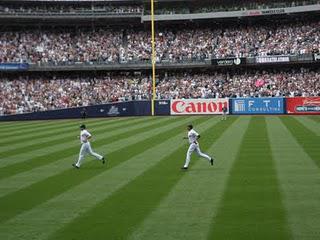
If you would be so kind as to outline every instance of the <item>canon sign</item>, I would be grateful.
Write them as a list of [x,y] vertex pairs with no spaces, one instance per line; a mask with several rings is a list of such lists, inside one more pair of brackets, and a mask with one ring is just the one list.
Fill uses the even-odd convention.
[[188,99],[186,100],[178,99],[176,100],[171,100],[171,115],[191,115],[198,114],[196,115],[204,114],[202,115],[213,114],[222,114],[223,112],[223,108],[226,107],[229,113],[229,100],[227,99]]

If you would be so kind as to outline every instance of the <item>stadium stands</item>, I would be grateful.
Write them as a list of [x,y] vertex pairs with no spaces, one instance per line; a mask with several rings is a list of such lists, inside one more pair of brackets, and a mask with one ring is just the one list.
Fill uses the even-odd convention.
[[[46,76],[38,75],[18,78],[14,77],[0,80],[0,115],[22,113],[92,105],[118,101],[139,100],[150,99],[151,93],[151,77],[146,75],[120,74],[108,74],[94,77],[77,75],[63,76]],[[164,74],[158,77],[157,92],[158,99],[189,98],[245,97],[300,96],[320,96],[320,70],[302,69],[297,70],[283,71],[253,71],[233,73],[214,72],[200,73],[188,72]]]
[[[157,31],[157,63],[164,60],[173,62],[191,59],[203,59],[227,57],[241,57],[275,55],[318,53],[320,48],[320,21],[315,22],[282,24],[280,23],[276,26],[232,26],[225,28],[180,29],[176,30],[168,28]],[[80,62],[99,62],[108,63],[150,60],[151,50],[150,35],[149,31],[141,31],[121,29],[116,30],[103,28],[96,29],[62,29],[27,31],[0,32],[0,43],[2,47],[0,54],[0,62],[17,62],[62,64]]]
[[[148,23],[143,22],[143,16],[148,15],[148,3],[138,2],[88,3],[78,4],[74,1],[58,4],[46,2],[35,2],[13,1],[0,4],[0,16],[9,16],[17,21],[7,27],[5,23],[0,31],[0,65],[3,71],[8,63],[28,63],[30,73],[3,74],[0,78],[0,115],[13,114],[90,105],[118,101],[150,99],[151,91],[150,63],[151,59],[151,36]],[[207,19],[197,22],[181,21],[182,24],[158,23],[156,30],[156,61],[161,67],[161,71],[157,73],[157,99],[188,98],[302,96],[320,96],[318,60],[320,60],[320,22],[318,16],[302,17],[281,14],[277,17],[270,17],[268,12],[264,18],[251,15],[250,20],[235,17],[230,20],[211,21]],[[275,1],[253,0],[229,1],[215,0],[213,5],[210,0],[195,5],[195,1],[177,1],[169,9],[170,3],[159,1],[157,5],[157,14],[164,14],[224,12],[252,9],[286,8],[319,4],[317,0],[307,1]],[[20,15],[50,15],[54,24],[50,27],[35,24],[30,22],[25,26]],[[67,26],[69,22],[54,22],[61,15],[78,15],[90,13],[91,24],[74,24],[78,19],[73,19],[73,25]],[[261,65],[257,57],[286,56],[283,70],[272,70],[269,64],[281,65],[277,58],[268,64],[269,58]],[[138,14],[141,18],[141,22],[129,25],[116,19],[123,14]],[[100,13],[113,15],[112,24],[102,22],[98,24]],[[97,65],[114,67],[112,72],[97,73]],[[216,60],[223,60],[231,57],[231,65],[219,66]],[[177,70],[173,67],[175,63],[183,64],[187,70]],[[202,66],[191,65],[193,62],[207,64]],[[77,69],[62,68],[77,65]],[[52,71],[59,71],[65,71],[59,74]],[[32,73],[37,70],[43,73]],[[90,70],[86,66],[94,66]]]

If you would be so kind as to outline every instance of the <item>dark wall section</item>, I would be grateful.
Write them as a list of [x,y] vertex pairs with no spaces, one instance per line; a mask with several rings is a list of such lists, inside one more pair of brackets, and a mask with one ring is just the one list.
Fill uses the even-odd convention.
[[[151,101],[133,101],[131,102],[122,102],[118,103],[106,104],[84,107],[65,109],[47,111],[24,114],[0,116],[0,121],[23,120],[39,120],[58,119],[62,119],[81,118],[85,112],[86,117],[105,117],[128,116],[146,116],[151,115]],[[168,111],[170,114],[170,104],[167,104]]]
[[170,100],[160,100],[155,102],[155,114],[157,115],[166,116],[170,115]]

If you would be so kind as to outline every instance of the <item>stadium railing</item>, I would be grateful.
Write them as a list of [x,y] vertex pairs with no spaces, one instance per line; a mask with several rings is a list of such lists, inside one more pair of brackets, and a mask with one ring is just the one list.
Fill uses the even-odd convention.
[[[224,4],[224,6],[220,6],[219,4],[196,8],[186,7],[187,6],[181,7],[169,8],[165,7],[159,8],[154,12],[157,14],[181,14],[200,13],[221,12],[232,11],[236,11],[249,10],[260,9],[258,10],[264,9],[281,8],[294,7],[318,4],[320,3],[320,1],[316,0],[311,0],[309,1],[289,1],[271,2],[267,3],[255,2],[250,3],[246,2],[242,3],[240,2],[236,4],[232,5]],[[145,8],[144,15],[150,15],[150,10]]]
[[[254,66],[266,64],[270,65],[291,64],[320,63],[320,54],[315,53],[313,54],[285,55],[271,55],[248,57],[236,57],[214,58],[215,57],[207,58],[196,58],[172,59],[174,60],[167,59],[163,59],[157,62],[157,68],[161,69],[182,68],[191,68],[222,67],[226,67],[230,68],[235,67],[239,67]],[[28,64],[28,68],[23,70],[30,71],[50,71],[73,70],[139,70],[150,69],[151,65],[151,60],[124,60],[106,61],[101,60],[85,62],[77,62],[69,61],[61,62],[55,61],[32,63],[34,62],[22,62]],[[0,69],[0,71],[5,71],[6,69]],[[9,63],[1,63],[5,65]]]

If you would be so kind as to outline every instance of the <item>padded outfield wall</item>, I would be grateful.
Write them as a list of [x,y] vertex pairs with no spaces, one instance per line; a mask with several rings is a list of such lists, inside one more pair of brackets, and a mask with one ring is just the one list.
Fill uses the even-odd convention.
[[[238,98],[230,99],[226,98],[216,99],[187,99],[161,100],[155,101],[155,113],[157,116],[180,115],[218,115],[223,113],[223,108],[227,107],[227,114],[236,115],[280,115],[284,114],[301,115],[320,115],[320,97],[305,97],[283,98],[270,98]],[[0,121],[23,120],[37,120],[60,119],[65,119],[80,118],[84,108],[89,118],[105,117],[151,116],[151,101],[130,101],[82,107],[55,110],[12,115],[0,116]]]

